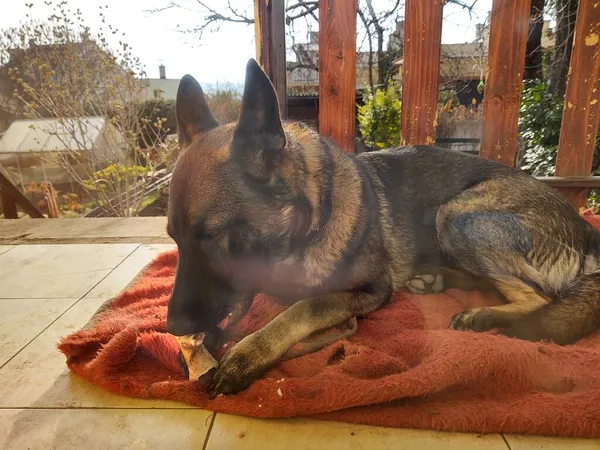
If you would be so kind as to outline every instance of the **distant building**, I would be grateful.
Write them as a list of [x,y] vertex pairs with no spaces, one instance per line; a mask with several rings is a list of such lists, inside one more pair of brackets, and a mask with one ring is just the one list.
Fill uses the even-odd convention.
[[[470,104],[474,99],[477,104],[482,101],[483,95],[477,91],[477,86],[487,70],[487,63],[490,32],[489,17],[485,24],[476,24],[476,39],[472,42],[441,45],[440,82],[447,85],[453,86],[457,93],[461,104]],[[395,30],[389,37],[388,49],[400,54],[392,64],[398,68],[394,78],[398,83],[402,83],[403,60],[404,21],[399,21]],[[550,49],[554,47],[554,36],[549,21],[544,21],[542,35],[542,49]]]
[[166,70],[165,66],[161,64],[159,67],[159,78],[148,78],[141,80],[143,88],[139,98],[143,101],[146,100],[170,100],[175,101],[177,96],[178,87],[180,82],[180,78],[172,78],[170,79],[166,77]]
[[[319,75],[317,67],[318,65],[319,43],[318,32],[311,32],[309,42],[305,43],[295,44],[292,50],[297,57],[297,61],[287,63],[287,89],[288,97],[305,96],[314,96],[318,95]],[[367,88],[369,85],[369,52],[357,52],[356,59],[356,87],[357,91]],[[376,62],[373,65],[373,79],[376,81],[378,77],[378,68]],[[373,60],[376,61],[375,55]]]
[[[107,64],[106,61],[113,57],[92,40],[86,39],[80,42],[41,45],[32,43],[24,48],[12,48],[7,50],[8,60],[4,65],[0,66],[0,132],[6,130],[12,121],[23,116],[23,105],[12,96],[16,85],[9,75],[9,68],[22,68],[22,62],[26,60],[33,61],[37,59],[48,64],[53,72],[53,81],[57,83],[63,83],[63,78],[67,77],[66,83],[70,83],[69,77],[74,76],[73,67],[71,63],[74,59],[80,63],[84,61],[86,66],[84,71],[88,74],[94,74],[90,84],[97,86],[96,92],[101,93],[107,76],[107,67],[114,71],[111,75],[114,80],[125,74],[125,70],[118,64]],[[89,93],[82,92],[72,89],[71,93],[73,100],[83,102],[83,98],[89,97]],[[25,77],[30,85],[35,88],[40,84],[35,77]]]
[[[287,110],[289,118],[302,121],[312,126],[318,127],[319,87],[319,74],[318,70],[319,42],[318,32],[310,32],[309,42],[294,45],[293,50],[297,60],[287,62],[286,80],[287,84]],[[362,100],[362,92],[370,85],[369,76],[369,52],[356,52],[356,102],[360,104]],[[378,69],[375,55],[373,55],[372,76],[376,84],[378,77]]]

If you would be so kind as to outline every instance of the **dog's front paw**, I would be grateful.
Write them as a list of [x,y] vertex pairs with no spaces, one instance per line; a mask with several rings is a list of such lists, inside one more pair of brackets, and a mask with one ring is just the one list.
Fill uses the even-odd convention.
[[476,308],[464,311],[453,316],[450,325],[451,329],[459,331],[472,331],[481,332],[488,331],[494,327],[493,320],[493,314],[486,308]]
[[263,364],[267,360],[261,353],[258,346],[251,345],[249,341],[243,340],[233,347],[230,352],[223,357],[213,377],[213,383],[209,389],[212,399],[220,394],[227,395],[235,394],[247,388],[253,381],[264,373],[270,364]]
[[405,287],[413,294],[421,294],[439,293],[444,290],[444,282],[442,274],[419,274],[421,275],[416,275],[410,280],[405,283]]

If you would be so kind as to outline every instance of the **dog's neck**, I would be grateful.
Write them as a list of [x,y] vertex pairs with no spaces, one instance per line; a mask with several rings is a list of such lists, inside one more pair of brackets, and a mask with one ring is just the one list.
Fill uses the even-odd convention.
[[325,171],[327,179],[323,178],[323,173],[310,172],[310,165],[308,175],[319,188],[318,202],[312,205],[313,211],[319,211],[313,219],[310,231],[315,237],[310,245],[305,249],[304,264],[308,283],[314,286],[322,285],[334,272],[336,266],[343,259],[349,243],[357,232],[356,225],[360,214],[371,214],[364,210],[367,206],[364,201],[363,189],[365,181],[361,174],[361,170],[355,158],[345,153],[337,146],[329,142],[324,145],[320,145],[309,145],[306,150],[314,154],[307,155],[307,159],[314,158],[320,162],[319,168]]

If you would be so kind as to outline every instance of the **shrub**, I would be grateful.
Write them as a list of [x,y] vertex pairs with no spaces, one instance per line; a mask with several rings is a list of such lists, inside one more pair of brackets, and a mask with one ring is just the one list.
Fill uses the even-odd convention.
[[[524,86],[522,94],[519,121],[519,130],[525,148],[524,163],[521,169],[535,176],[553,176],[555,172],[555,166],[558,147],[564,102],[564,98],[555,96],[547,89],[545,84],[541,82],[535,82]],[[597,138],[593,162],[592,175],[600,175],[600,133]]]
[[207,102],[212,113],[219,123],[224,124],[238,121],[238,119],[241,107],[241,94],[232,87],[227,87],[224,89],[220,89],[206,94]]
[[391,83],[385,90],[381,89],[377,90],[374,94],[367,92],[364,99],[364,105],[358,107],[358,114],[359,130],[364,143],[366,147],[372,150],[395,147],[399,145],[400,139],[401,103],[396,94],[396,89]]
[[139,177],[143,176],[147,170],[145,167],[139,166],[126,166],[118,163],[107,166],[103,169],[96,171],[91,179],[82,181],[85,187],[88,191],[104,191],[118,185],[124,192],[128,190],[135,184]]

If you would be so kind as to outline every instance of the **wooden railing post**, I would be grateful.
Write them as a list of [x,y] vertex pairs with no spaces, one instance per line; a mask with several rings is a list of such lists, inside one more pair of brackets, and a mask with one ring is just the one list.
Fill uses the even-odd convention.
[[432,145],[435,141],[437,122],[437,112],[440,65],[443,0],[406,0],[406,13],[404,45],[404,58],[402,78],[402,104],[401,141],[402,145]]
[[346,152],[354,152],[355,146],[356,61],[356,30],[357,0],[319,0],[319,130],[321,134],[329,136],[340,145]]
[[480,155],[484,157],[512,167],[516,161],[518,132],[517,125],[520,103],[525,56],[528,33],[530,6],[531,0],[493,0],[488,56],[488,68],[485,82],[483,106],[483,119],[481,135]]
[[16,202],[13,198],[9,196],[6,190],[0,188],[0,198],[3,210],[3,214],[5,219],[18,219],[18,214]]
[[284,120],[287,116],[287,98],[286,65],[285,30],[285,13],[284,0],[255,0],[255,27],[256,57],[258,62],[270,79],[273,84],[277,94],[280,108],[280,114]]
[[[2,195],[2,199],[3,205],[9,204],[8,205],[9,214],[13,215],[14,219],[18,218],[14,209],[13,203],[18,204],[24,212],[32,218],[44,218],[44,216],[10,181],[1,171],[0,173],[0,191]],[[5,212],[5,218],[11,218],[6,215],[6,209]],[[7,199],[5,204],[5,198]]]
[[[568,77],[556,165],[555,175],[561,177],[590,175],[591,173],[597,133],[600,122],[600,1],[587,1],[579,1],[575,30],[575,35]],[[588,188],[562,188],[558,190],[579,208],[585,205]]]

